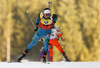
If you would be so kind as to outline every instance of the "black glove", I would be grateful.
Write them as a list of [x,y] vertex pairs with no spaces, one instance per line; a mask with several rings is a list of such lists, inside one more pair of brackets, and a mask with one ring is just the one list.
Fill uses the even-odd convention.
[[53,28],[56,26],[53,24],[52,27]]
[[35,33],[38,29],[38,27],[37,27],[34,29]]

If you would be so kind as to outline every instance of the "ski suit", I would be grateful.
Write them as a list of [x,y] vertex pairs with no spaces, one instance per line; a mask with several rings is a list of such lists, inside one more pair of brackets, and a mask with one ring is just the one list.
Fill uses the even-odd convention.
[[53,14],[54,15],[51,14],[49,19],[45,19],[44,17],[44,13],[39,13],[39,14],[36,20],[36,24],[39,24],[40,22],[40,26],[37,32],[32,39],[32,42],[28,45],[27,50],[29,50],[37,43],[40,38],[44,36],[45,37],[44,46],[45,44],[44,48],[44,51],[47,51],[48,49],[48,44],[50,37],[52,25],[56,22],[58,18],[57,15]]
[[56,25],[54,29],[53,27],[50,37],[49,46],[49,53],[50,51],[49,60],[52,61],[53,61],[53,44],[62,54],[64,52],[62,48],[62,47],[58,41],[57,37],[58,39],[59,35],[62,39],[62,35],[58,27]]

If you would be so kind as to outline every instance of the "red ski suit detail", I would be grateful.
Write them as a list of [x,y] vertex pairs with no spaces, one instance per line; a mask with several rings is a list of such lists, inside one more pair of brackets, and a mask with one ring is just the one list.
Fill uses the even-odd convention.
[[[49,46],[50,58],[48,59],[53,58],[53,44],[62,54],[64,52],[59,42],[58,43],[58,39],[52,39],[54,40],[50,40],[49,43],[50,45]],[[49,60],[52,61],[53,61],[53,59]]]

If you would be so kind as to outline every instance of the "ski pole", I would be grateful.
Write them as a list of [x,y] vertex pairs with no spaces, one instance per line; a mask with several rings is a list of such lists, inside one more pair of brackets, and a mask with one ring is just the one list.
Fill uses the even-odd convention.
[[32,24],[34,28],[35,30],[36,28],[28,12],[27,10],[28,17],[29,17]]
[[[61,39],[59,40],[64,44],[65,44]],[[62,47],[63,48],[64,48],[63,44]]]
[[61,39],[59,40],[64,44],[65,44]]

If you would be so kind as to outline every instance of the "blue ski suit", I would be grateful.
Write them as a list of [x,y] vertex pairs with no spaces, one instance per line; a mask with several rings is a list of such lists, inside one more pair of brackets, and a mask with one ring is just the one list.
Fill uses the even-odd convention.
[[45,37],[44,46],[45,44],[44,48],[44,51],[47,51],[48,49],[48,44],[51,32],[52,25],[57,21],[58,17],[56,14],[54,14],[50,15],[50,18],[49,19],[45,19],[44,17],[44,13],[39,13],[37,19],[36,20],[36,24],[39,24],[40,22],[40,26],[37,32],[32,39],[32,42],[27,46],[27,50],[29,50],[37,43],[40,38],[44,36]]

